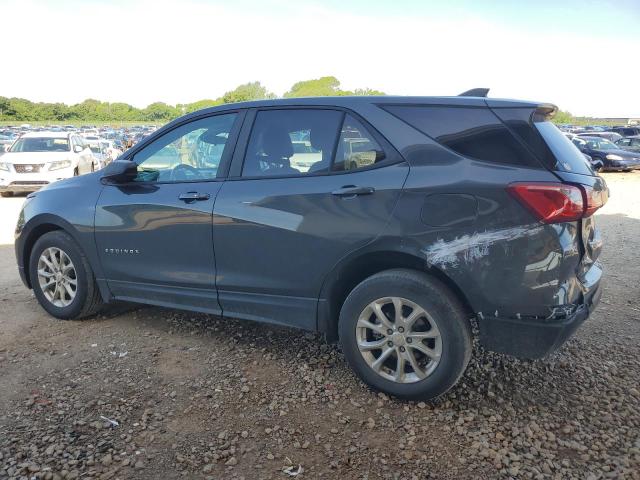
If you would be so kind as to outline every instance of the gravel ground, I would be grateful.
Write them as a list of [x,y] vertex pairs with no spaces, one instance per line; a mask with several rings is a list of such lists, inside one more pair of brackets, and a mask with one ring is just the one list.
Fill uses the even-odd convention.
[[[116,304],[98,318],[79,322],[59,322],[43,313],[31,292],[20,285],[10,244],[0,245],[0,478],[79,478],[122,479],[195,478],[280,479],[304,470],[298,478],[411,479],[437,478],[640,479],[640,274],[636,254],[640,249],[640,174],[605,174],[612,191],[610,203],[597,215],[607,245],[603,257],[607,275],[602,305],[571,341],[550,358],[532,363],[477,350],[460,384],[436,404],[401,402],[369,391],[352,375],[337,347],[324,344],[319,335],[165,309]],[[0,199],[0,222],[12,225],[20,201]]]

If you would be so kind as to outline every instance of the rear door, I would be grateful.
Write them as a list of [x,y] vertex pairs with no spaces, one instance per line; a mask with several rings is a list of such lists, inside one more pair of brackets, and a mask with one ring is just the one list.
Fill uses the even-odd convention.
[[[408,173],[408,166],[381,136],[353,114],[336,109],[318,108],[282,108],[253,111],[247,120],[241,136],[247,146],[237,149],[231,168],[230,177],[221,188],[214,209],[214,232],[219,300],[225,316],[267,321],[310,329],[316,328],[316,311],[319,294],[326,275],[341,258],[372,241],[383,232],[393,211]],[[295,143],[308,146],[303,158],[295,156]],[[351,148],[357,142],[361,148]]]

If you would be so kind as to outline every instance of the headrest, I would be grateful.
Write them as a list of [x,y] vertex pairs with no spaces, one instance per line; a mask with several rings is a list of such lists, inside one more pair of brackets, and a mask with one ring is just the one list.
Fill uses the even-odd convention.
[[279,125],[272,125],[264,130],[262,137],[262,148],[264,153],[268,156],[274,158],[285,158],[289,159],[294,153],[290,135]]

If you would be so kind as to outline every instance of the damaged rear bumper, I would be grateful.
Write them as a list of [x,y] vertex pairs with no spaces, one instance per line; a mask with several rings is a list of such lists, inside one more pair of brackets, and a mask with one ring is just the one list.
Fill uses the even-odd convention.
[[572,313],[561,318],[553,317],[545,319],[518,319],[494,317],[485,317],[479,318],[480,342],[487,350],[510,355],[520,358],[533,359],[539,359],[558,349],[578,328],[589,316],[599,302],[602,290],[601,286],[598,282],[584,298],[584,303],[576,307]]

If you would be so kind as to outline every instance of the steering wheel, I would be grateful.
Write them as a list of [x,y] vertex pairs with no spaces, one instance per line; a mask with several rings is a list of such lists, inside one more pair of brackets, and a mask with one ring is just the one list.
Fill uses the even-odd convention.
[[190,165],[186,164],[179,164],[171,170],[170,180],[174,181],[177,180],[194,180],[200,178],[200,173],[198,169]]

